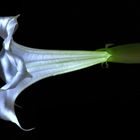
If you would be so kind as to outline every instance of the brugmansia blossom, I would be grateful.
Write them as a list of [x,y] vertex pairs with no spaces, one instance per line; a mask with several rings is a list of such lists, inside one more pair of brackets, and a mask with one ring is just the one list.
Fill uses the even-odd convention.
[[2,49],[0,53],[0,77],[4,80],[5,84],[0,90],[0,118],[6,120],[10,121],[17,124],[20,128],[22,128],[16,116],[14,108],[16,98],[23,90],[32,84],[44,78],[77,70],[91,66],[100,63],[106,62],[110,55],[108,52],[104,51],[68,51],[50,50],[34,49],[23,46],[15,42],[12,37],[14,32],[17,27],[17,18],[18,16],[14,17],[0,17],[0,35],[3,39],[3,45]]
[[0,54],[0,76],[6,84],[0,88],[0,118],[6,120],[10,121],[17,124],[21,129],[26,130],[21,127],[19,122],[16,116],[14,108],[16,98],[23,90],[32,84],[44,78],[61,74],[81,69],[101,63],[108,62],[131,63],[140,63],[140,43],[133,44],[119,45],[115,46],[114,44],[111,48],[107,48],[101,49],[94,51],[72,51],[68,50],[63,51],[55,50],[49,50],[35,49],[20,45],[13,40],[13,35],[17,27],[17,16],[13,17],[0,17],[0,37],[3,38],[3,43],[2,48]]

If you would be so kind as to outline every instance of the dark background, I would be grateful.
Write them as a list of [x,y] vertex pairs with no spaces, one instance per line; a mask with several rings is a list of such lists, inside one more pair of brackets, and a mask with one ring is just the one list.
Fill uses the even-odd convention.
[[[129,116],[132,115],[137,116],[137,111],[133,111],[139,108],[140,94],[140,86],[139,82],[140,76],[140,66],[138,65],[115,64],[109,63],[109,68],[102,67],[100,64],[92,67],[62,75],[51,77],[36,83],[22,92],[16,101],[23,109],[16,108],[16,112],[21,123],[25,128],[36,127],[36,129],[30,132],[22,132],[18,127],[11,123],[0,120],[0,131],[14,139],[29,138],[44,139],[48,139],[49,137],[56,138],[70,138],[82,136],[86,138],[104,135],[105,137],[115,132],[110,128],[119,127],[119,131],[115,131],[120,134],[123,128],[122,125],[128,127],[128,122],[133,125],[135,119],[131,122]],[[120,44],[140,42],[140,11],[137,3],[123,2],[97,2],[84,4],[77,2],[48,2],[36,1],[31,2],[19,1],[14,3],[12,2],[5,4],[1,4],[0,15],[3,16],[11,16],[19,14],[21,15],[18,20],[19,24],[19,28],[14,36],[15,41],[21,44],[35,48],[66,50],[94,50],[100,48],[104,48],[106,43]],[[104,130],[108,130],[108,132],[104,134]]]

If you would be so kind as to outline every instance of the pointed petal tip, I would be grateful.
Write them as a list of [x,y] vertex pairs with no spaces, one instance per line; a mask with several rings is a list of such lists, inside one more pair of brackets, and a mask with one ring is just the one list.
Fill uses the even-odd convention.
[[30,131],[34,130],[35,128],[35,127],[27,129],[23,128],[24,127],[19,126],[20,129],[27,132]]
[[31,128],[27,128],[27,129],[22,127],[19,122],[18,120],[15,122],[11,121],[14,123],[22,130],[25,131],[31,131],[35,129],[35,127]]
[[17,18],[21,15],[19,14],[14,17]]

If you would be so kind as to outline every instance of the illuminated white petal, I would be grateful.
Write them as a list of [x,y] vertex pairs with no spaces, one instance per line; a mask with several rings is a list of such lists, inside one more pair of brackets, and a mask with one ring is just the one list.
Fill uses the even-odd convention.
[[19,123],[14,110],[15,101],[18,95],[26,88],[32,84],[44,78],[73,71],[88,67],[97,64],[102,63],[107,61],[107,60],[110,56],[110,54],[105,51],[68,51],[48,50],[34,49],[23,46],[14,42],[12,36],[15,31],[15,27],[17,27],[17,16],[15,17],[0,17],[0,36],[4,39],[2,51],[0,53],[0,74],[1,78],[5,81],[6,84],[0,89],[0,118],[15,123],[21,128],[20,123]]

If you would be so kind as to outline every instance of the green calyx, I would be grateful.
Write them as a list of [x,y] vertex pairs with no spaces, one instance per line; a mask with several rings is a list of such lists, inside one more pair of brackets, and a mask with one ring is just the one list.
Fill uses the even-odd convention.
[[109,53],[110,55],[110,56],[107,61],[110,62],[123,63],[132,64],[136,64],[140,63],[140,43],[135,43],[131,44],[117,45],[116,44],[113,48],[113,46],[109,48],[108,47],[103,49],[100,49],[100,51],[105,51]]

